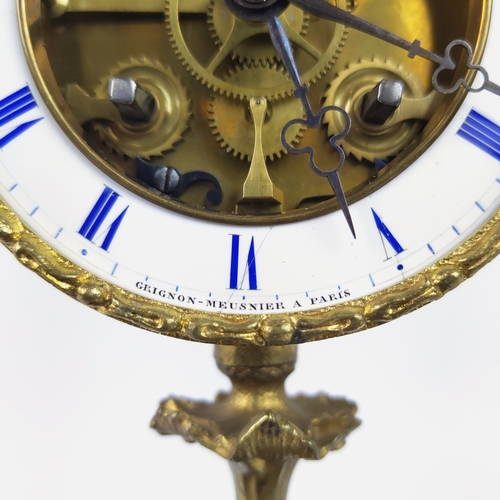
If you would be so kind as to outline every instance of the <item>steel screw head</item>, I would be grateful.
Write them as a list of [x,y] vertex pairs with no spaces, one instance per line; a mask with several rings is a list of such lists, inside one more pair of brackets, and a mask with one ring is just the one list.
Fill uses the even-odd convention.
[[153,115],[155,107],[155,99],[145,90],[131,78],[123,78],[115,77],[110,80],[109,87],[109,97],[111,101],[118,109],[123,119],[130,122],[149,122]]
[[383,125],[394,113],[400,105],[402,99],[404,87],[402,82],[383,79],[369,93],[364,96],[361,109],[361,118],[367,123],[375,125]]

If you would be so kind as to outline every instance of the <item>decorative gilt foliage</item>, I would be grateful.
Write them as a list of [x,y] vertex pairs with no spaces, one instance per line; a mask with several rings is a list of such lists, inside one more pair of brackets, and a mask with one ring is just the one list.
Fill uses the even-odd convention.
[[55,287],[86,305],[126,323],[160,334],[201,342],[230,345],[253,345],[257,346],[294,344],[341,336],[370,328],[397,318],[441,297],[471,276],[500,252],[500,212],[456,250],[422,272],[386,290],[355,300],[313,311],[273,315],[233,315],[191,311],[145,298],[112,285],[80,268],[62,256],[24,226],[20,219],[0,200],[0,240],[22,264],[31,269]]
[[285,378],[293,371],[297,347],[291,346],[260,348],[224,346],[216,346],[215,355],[219,369],[231,378],[233,386],[230,392],[221,394],[211,403],[169,398],[162,402],[150,425],[162,435],[179,435],[189,442],[197,442],[230,461],[235,480],[238,500],[284,500],[290,476],[298,459],[319,460],[329,452],[341,448],[345,443],[346,437],[360,424],[355,416],[357,408],[354,403],[341,399],[331,398],[325,395],[288,397],[284,389]]
[[[344,445],[347,435],[359,425],[359,421],[355,418],[356,405],[343,399],[333,399],[323,394],[314,397],[300,396],[281,402],[293,409],[292,413],[288,408],[289,419],[272,409],[262,410],[250,406],[243,411],[237,405],[227,404],[223,400],[232,396],[226,394],[218,397],[214,403],[200,402],[170,398],[162,402],[150,425],[162,435],[178,435],[188,442],[198,442],[226,459],[238,462],[244,462],[260,459],[270,462],[277,459],[283,460],[288,458],[321,459],[330,451],[339,449]],[[300,427],[293,421],[293,417],[304,420]]]

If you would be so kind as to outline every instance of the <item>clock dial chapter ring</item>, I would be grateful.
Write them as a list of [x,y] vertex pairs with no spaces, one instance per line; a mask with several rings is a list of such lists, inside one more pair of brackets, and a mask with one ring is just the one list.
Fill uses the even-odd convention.
[[500,212],[462,245],[444,259],[402,283],[358,300],[345,302],[335,306],[302,313],[263,315],[238,315],[195,312],[146,298],[109,283],[76,265],[60,254],[26,227],[13,211],[0,200],[0,240],[22,264],[35,272],[58,289],[87,306],[114,318],[145,330],[177,338],[205,343],[264,346],[295,344],[337,337],[369,329],[406,314],[440,298],[471,276],[500,253]]
[[[498,214],[494,215],[493,206],[496,201],[490,196],[487,212],[481,212],[469,188],[476,177],[470,175],[470,160],[476,159],[474,155],[481,155],[481,167],[475,174],[483,174],[498,167],[498,161],[457,136],[475,105],[485,115],[491,101],[485,100],[483,95],[471,95],[455,117],[452,112],[461,105],[465,92],[461,92],[446,116],[438,137],[423,137],[423,150],[407,157],[409,162],[414,162],[414,168],[408,169],[392,183],[361,201],[356,210],[365,208],[370,217],[364,219],[363,238],[356,242],[355,259],[352,242],[348,245],[335,233],[340,219],[335,212],[326,217],[291,225],[246,227],[242,225],[229,226],[186,217],[160,209],[126,191],[120,183],[107,179],[74,151],[69,149],[66,139],[50,117],[27,72],[23,73],[17,65],[6,81],[11,88],[4,89],[3,97],[12,95],[12,87],[19,88],[30,82],[38,108],[32,111],[42,115],[43,119],[1,151],[2,159],[2,194],[23,218],[24,224],[3,205],[1,209],[0,237],[25,265],[35,270],[56,286],[77,299],[101,311],[143,328],[173,336],[206,342],[265,345],[297,343],[351,333],[380,324],[417,308],[443,295],[471,275],[482,265],[499,252]],[[253,301],[264,308],[252,314],[243,314],[227,312],[221,304],[216,313],[207,306],[203,310],[192,307],[178,307],[169,299],[158,295],[162,300],[149,300],[154,295],[145,288],[146,276],[143,270],[150,265],[155,273],[166,272],[157,280],[164,279],[174,294],[176,283],[169,277],[181,267],[178,263],[188,261],[191,268],[197,265],[196,258],[187,259],[185,254],[202,241],[207,250],[219,245],[211,256],[210,266],[219,270],[222,277],[214,286],[218,273],[203,274],[204,269],[198,265],[195,275],[198,281],[209,276],[211,281],[198,286],[199,293],[206,293],[207,301],[215,302],[208,293],[219,293],[220,303],[227,297],[239,307]],[[79,233],[82,216],[91,212],[94,194],[100,195],[104,182],[108,182],[125,205],[119,209],[129,206],[127,216],[136,217],[134,224],[119,234],[123,240],[108,252]],[[408,193],[407,189],[401,189],[422,172],[429,174],[431,163],[440,160],[442,170],[450,148],[465,151],[465,160],[450,161],[451,177],[456,182],[457,167],[465,171],[466,186],[462,185],[460,193],[438,205],[427,208],[419,198],[416,209],[400,192]],[[348,261],[353,269],[359,270],[361,254],[377,263],[373,272],[383,274],[386,281],[370,284],[369,275],[370,267],[362,278],[367,282],[364,294],[358,293],[354,301],[342,296],[342,302],[331,292],[332,301],[339,300],[335,306],[321,307],[322,292],[318,283],[334,264],[339,251],[346,253],[341,266],[337,265],[336,272],[343,273]],[[463,212],[452,214],[451,224],[465,213],[469,217],[471,210],[477,210],[477,221],[491,221],[468,240],[466,231],[459,237],[461,226],[450,228],[446,235],[453,238],[437,257],[431,256],[434,240],[442,237],[442,226],[433,226],[436,232],[418,236],[415,227],[407,228],[408,210],[427,211],[423,223],[418,225],[419,231],[424,231],[433,221],[435,214],[457,203],[467,196],[472,209],[467,205]],[[33,144],[51,144],[55,147],[47,149],[47,159],[57,159],[53,155],[56,150],[64,151],[69,155],[47,163],[52,186],[64,186],[63,181],[71,164],[73,172],[87,172],[92,189],[74,188],[74,180],[66,184],[66,189],[53,188],[59,196],[48,196],[43,190],[33,191],[32,198],[44,200],[38,211],[33,207],[23,208],[26,197],[18,196],[21,188],[28,189],[39,184],[36,176],[42,175],[37,162],[32,160]],[[240,234],[246,238],[244,251],[252,248],[251,237],[255,237],[255,254],[261,267],[268,258],[267,272],[258,275],[266,280],[243,288],[239,280],[229,293],[226,275],[230,266],[229,250],[237,245],[225,245],[226,241],[235,241]],[[265,312],[266,302],[258,303],[259,299],[284,292],[280,281],[302,272],[310,280],[299,291],[309,302],[298,311],[291,303],[285,313],[276,309]],[[330,252],[329,267],[320,262],[321,268],[308,253],[300,265],[286,268],[280,275],[275,271],[291,263],[295,251],[308,244],[311,238],[319,238],[324,242],[321,246]],[[388,262],[380,263],[374,255],[380,249],[379,232],[388,228],[402,241],[401,249],[407,253],[394,255]],[[198,239],[182,246],[175,256],[164,256],[163,252],[171,251],[170,235],[158,230],[166,220],[174,235],[176,227],[189,227]],[[158,217],[152,223],[156,229],[155,237],[162,238],[161,251],[161,265],[155,268],[150,262],[157,252],[147,251],[152,240],[147,238],[155,232],[143,229],[150,219],[142,214],[154,214]],[[46,222],[47,214],[55,218],[72,211],[73,218],[61,235],[38,229]],[[29,44],[30,33],[29,28],[39,24],[39,16],[29,23],[24,9],[30,2],[21,5],[22,29],[31,65],[36,58],[28,51],[43,48],[43,43]],[[55,107],[53,101],[58,98],[57,86],[53,93],[46,90],[49,79],[41,76],[35,66],[34,75],[49,107]],[[425,262],[431,263],[427,268],[407,278],[418,266],[411,267],[408,262],[420,255],[423,251],[428,253]],[[89,260],[95,254],[100,260],[115,258],[119,274],[113,275],[114,268],[104,270]],[[132,292],[137,281],[122,278],[139,269],[143,274],[142,288],[136,293]],[[68,235],[68,240],[84,243],[87,254],[83,254],[80,247],[64,247],[61,239]],[[140,234],[141,248],[136,248],[140,261],[134,260],[134,252],[128,252],[127,244],[137,239]],[[449,183],[441,177],[439,194],[445,196],[451,189]],[[25,224],[43,234],[53,247],[48,246],[28,229]],[[250,268],[253,261],[247,253],[239,262],[242,273],[245,265]],[[419,157],[435,139],[435,147],[432,151],[432,161],[425,156]],[[427,191],[422,193],[429,204],[438,198]],[[387,273],[399,269],[399,265],[403,265],[403,272],[386,278]],[[379,222],[371,217],[370,204],[372,209],[380,212]],[[498,174],[495,170],[495,175],[487,178],[496,188]],[[270,242],[277,232],[280,245],[273,246]],[[20,185],[5,183],[12,178],[22,180]],[[52,207],[59,199],[67,201],[63,206]],[[338,281],[342,282],[357,279],[357,274]],[[391,216],[398,217],[396,226],[390,224]],[[291,241],[297,240],[297,233],[302,241],[294,247]],[[165,261],[175,263],[166,270],[163,266]],[[337,282],[336,277],[328,280],[328,286]],[[228,257],[220,265],[219,255]],[[404,232],[406,242],[399,237],[399,232]],[[283,235],[287,237],[286,244],[281,244]],[[406,243],[413,238],[418,241],[414,244]],[[473,222],[474,229],[480,226],[479,222]],[[128,264],[127,258],[133,262],[120,274]],[[5,53],[1,56],[6,59],[11,56]],[[312,297],[312,286],[317,295]],[[248,269],[244,278],[248,282]],[[9,175],[5,175],[5,164]],[[325,303],[329,296],[325,294]]]

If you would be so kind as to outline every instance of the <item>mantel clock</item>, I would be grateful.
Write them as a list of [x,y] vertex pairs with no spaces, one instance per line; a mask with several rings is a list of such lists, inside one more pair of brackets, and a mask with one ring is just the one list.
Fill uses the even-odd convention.
[[[0,85],[0,239],[22,263],[73,298],[120,321],[174,338],[216,344],[216,361],[234,383],[233,393],[204,412],[181,401],[167,400],[152,423],[161,434],[180,433],[188,440],[197,440],[231,460],[241,498],[284,498],[287,480],[298,457],[317,458],[338,447],[357,424],[354,405],[346,401],[300,397],[284,403],[277,387],[291,370],[297,344],[359,332],[390,321],[439,298],[471,276],[499,252],[500,219],[500,68],[496,62],[500,41],[500,13],[492,0],[378,0],[22,0],[4,2],[0,8],[0,56],[4,70]],[[258,415],[242,422],[237,439],[224,426],[225,404],[238,406],[258,382],[275,389],[274,397],[254,394]],[[266,450],[253,455],[260,433],[267,434]],[[336,431],[311,415],[315,412],[336,421]],[[272,447],[280,449],[280,465],[269,454]],[[266,487],[256,478],[265,469]]]

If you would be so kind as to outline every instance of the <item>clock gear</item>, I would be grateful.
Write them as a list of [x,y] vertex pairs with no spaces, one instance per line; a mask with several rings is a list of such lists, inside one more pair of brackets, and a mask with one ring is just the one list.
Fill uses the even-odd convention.
[[[182,140],[184,134],[188,128],[188,123],[191,116],[191,103],[187,89],[169,67],[143,59],[119,64],[92,86],[89,92],[76,83],[68,83],[63,89],[66,101],[81,126],[85,128],[94,144],[102,143],[115,153],[127,157],[136,157],[149,158],[153,156],[160,156],[171,149]],[[112,84],[117,81],[126,82],[147,96],[150,109],[141,117],[131,113],[132,106],[129,104],[122,107],[117,103],[113,106]]]
[[[212,37],[217,45],[222,49],[228,41],[234,29],[243,29],[246,33],[241,43],[234,47],[231,57],[243,64],[255,65],[272,64],[277,62],[277,55],[269,40],[268,33],[259,33],[253,36],[251,31],[257,29],[246,24],[235,26],[237,20],[221,0],[211,0],[208,12],[208,16],[209,30],[213,33]],[[307,32],[309,16],[299,9],[291,5],[284,14],[290,30],[294,31],[294,37],[304,37]]]
[[[214,134],[221,147],[234,156],[251,161],[255,147],[255,141],[254,124],[248,109],[248,101],[236,99],[221,95],[213,95],[211,102],[209,122]],[[267,111],[262,130],[262,146],[264,156],[271,160],[281,157],[286,151],[280,139],[280,133],[283,127],[288,121],[302,113],[301,103],[290,97],[285,99],[269,100],[267,107]],[[255,81],[256,89],[251,92],[258,96],[258,83],[264,81],[271,81],[276,82],[280,79],[286,82],[287,78],[281,68],[275,65],[262,67],[245,66],[238,69],[226,79],[230,84],[232,80],[241,81]],[[287,139],[289,143],[298,144],[303,128],[297,125],[289,129]]]
[[[194,12],[186,7],[177,0],[166,0],[166,26],[175,54],[193,77],[214,91],[230,96],[239,97],[256,96],[251,94],[252,87],[243,82],[237,87],[234,81],[230,85],[223,76],[235,66],[228,64],[228,58],[232,61],[231,55],[243,44],[243,55],[248,55],[248,47],[253,47],[256,35],[262,35],[263,46],[259,43],[254,49],[262,54],[248,58],[253,62],[267,59],[274,51],[270,41],[267,26],[261,23],[250,25],[228,11],[229,28],[225,28],[228,34],[223,38],[216,29],[219,24],[217,19],[219,9],[223,9],[223,0],[214,0],[211,10],[209,4],[202,6],[197,5]],[[321,29],[310,30],[304,35],[294,29],[295,23],[288,22],[286,10],[281,17],[288,35],[300,50],[298,61],[304,81],[311,84],[323,77],[332,66],[344,47],[348,32],[343,26],[318,20],[322,24]],[[205,14],[210,10],[214,13],[208,17],[213,19],[212,29],[215,42],[212,47],[200,46],[195,37],[191,41],[190,33],[199,33],[199,26],[194,24],[195,14]],[[293,86],[290,81],[270,87],[262,86],[265,90],[265,97],[284,97],[292,94]],[[339,7],[349,9],[351,5],[349,0],[338,0]]]
[[109,81],[114,78],[124,78],[135,82],[153,97],[155,104],[154,111],[148,120],[141,122],[123,119],[118,121],[100,120],[94,120],[91,126],[108,146],[119,153],[133,158],[138,157],[148,159],[155,156],[161,156],[172,149],[183,139],[183,135],[188,128],[188,123],[191,116],[191,102],[187,89],[169,67],[165,67],[160,64],[142,60],[120,64],[106,75],[94,92],[102,98],[106,98],[109,88]]
[[[422,88],[419,83],[406,68],[389,60],[382,61],[375,58],[346,65],[343,70],[339,71],[329,85],[324,100],[325,106],[339,106],[348,112],[352,120],[351,131],[339,142],[347,155],[351,154],[359,161],[366,160],[373,162],[380,160],[385,162],[397,155],[416,138],[425,124],[424,118],[430,118],[434,109],[431,102],[424,100]],[[374,124],[363,118],[362,108],[363,102],[368,93],[383,80],[401,83],[403,87],[402,100],[393,108],[393,113],[383,124]],[[327,136],[336,135],[345,127],[339,114],[328,113],[323,121],[327,126]],[[400,118],[401,112],[410,100],[419,100],[420,107],[413,106],[414,115]]]

